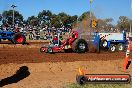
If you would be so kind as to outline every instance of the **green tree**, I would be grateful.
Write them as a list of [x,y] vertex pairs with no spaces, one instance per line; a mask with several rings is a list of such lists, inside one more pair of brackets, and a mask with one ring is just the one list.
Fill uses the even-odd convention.
[[28,16],[27,22],[29,25],[34,26],[39,26],[39,19],[37,17],[33,16],[29,17]]
[[78,16],[77,15],[71,16],[63,12],[62,12],[58,14],[57,17],[58,18],[59,18],[62,23],[65,27],[72,27],[74,24],[75,26],[75,24],[77,21]]
[[[2,23],[4,24],[8,23],[6,24],[12,25],[13,23],[13,10],[7,10],[9,11],[4,11],[2,14]],[[22,13],[21,15],[18,11],[14,11],[14,20],[15,24],[18,23],[19,24],[23,22],[23,18]]]
[[50,24],[51,20],[53,16],[52,17],[52,12],[48,10],[44,10],[41,12],[39,12],[38,17],[39,21],[41,25],[45,25],[46,23],[46,25]]
[[63,24],[64,23],[61,23],[60,17],[56,15],[53,19],[52,17],[51,24],[51,25],[57,28],[61,27]]
[[62,12],[57,15],[52,13],[52,12],[48,10],[44,10],[41,12],[39,12],[38,16],[37,16],[39,20],[39,22],[41,25],[42,26],[46,25],[51,26],[53,26],[57,28],[61,27],[63,24],[66,28],[68,25],[71,25],[72,27],[73,23],[74,25],[77,20],[77,15],[71,16],[63,12]]
[[63,24],[65,27],[67,25],[69,17],[71,17],[69,15],[63,12],[62,12],[57,15],[60,20]]
[[76,15],[73,16],[69,16],[66,22],[68,23],[66,23],[69,28],[70,25],[70,27],[74,26],[77,22],[77,20],[78,16]]

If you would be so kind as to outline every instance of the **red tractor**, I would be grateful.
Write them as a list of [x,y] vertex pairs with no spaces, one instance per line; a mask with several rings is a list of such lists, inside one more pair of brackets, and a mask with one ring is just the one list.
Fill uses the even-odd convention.
[[58,41],[57,39],[58,43],[59,44],[54,44],[53,40],[52,42],[51,40],[50,43],[48,46],[44,46],[40,48],[40,52],[52,53],[62,51],[62,50],[66,52],[72,51],[73,49],[73,45],[72,45],[74,41],[78,38],[78,32],[77,31],[73,31],[71,36],[67,38],[68,39],[61,41],[63,42],[59,41],[59,35],[58,37]]

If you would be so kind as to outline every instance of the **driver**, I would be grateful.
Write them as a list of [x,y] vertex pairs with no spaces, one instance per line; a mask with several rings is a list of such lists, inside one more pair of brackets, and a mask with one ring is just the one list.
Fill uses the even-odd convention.
[[58,36],[56,34],[55,37],[53,39],[53,43],[54,45],[58,45]]

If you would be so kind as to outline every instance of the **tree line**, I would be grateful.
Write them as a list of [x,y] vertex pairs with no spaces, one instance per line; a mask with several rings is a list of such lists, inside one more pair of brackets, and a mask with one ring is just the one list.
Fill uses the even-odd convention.
[[[77,21],[78,16],[77,15],[71,16],[63,12],[62,12],[58,14],[54,14],[50,11],[48,10],[44,10],[41,12],[39,12],[38,16],[31,16],[27,18],[29,19],[25,20],[24,21],[23,15],[18,12],[19,11],[14,11],[14,15],[15,19],[14,20],[15,24],[23,25],[24,23],[24,25],[39,26],[43,26],[45,25],[57,27],[57,28],[62,26],[63,24],[65,27],[69,26],[73,26]],[[7,24],[12,25],[13,19],[13,11],[11,10],[7,11],[5,11],[1,14],[0,21],[2,21],[3,24]]]
[[[80,22],[84,21],[85,20],[89,20],[88,25],[90,25],[90,12],[88,11],[89,12],[84,12],[81,16],[77,16],[77,15],[72,16],[66,13],[62,12],[58,14],[55,14],[48,10],[44,10],[40,12],[39,12],[37,16],[31,16],[26,19],[28,20],[24,20],[24,18],[22,14],[18,11],[14,11],[14,15],[15,19],[14,20],[15,24],[19,24],[19,26],[27,25],[34,26],[38,26],[42,27],[46,25],[50,26],[51,27],[53,26],[57,28],[64,26],[67,27],[76,27],[76,25]],[[132,22],[128,17],[124,16],[120,16],[118,20],[116,25],[113,25],[112,23],[114,19],[111,18],[101,19],[96,18],[94,14],[92,12],[92,15],[91,19],[96,19],[98,23],[98,28],[103,28],[107,30],[107,29],[112,28],[117,28],[121,30],[124,29],[128,30],[130,27],[130,23]],[[1,20],[3,25],[4,24],[12,25],[13,21],[13,11],[11,10],[7,10],[9,11],[3,11],[0,16],[0,22]],[[82,25],[83,27],[83,24]]]

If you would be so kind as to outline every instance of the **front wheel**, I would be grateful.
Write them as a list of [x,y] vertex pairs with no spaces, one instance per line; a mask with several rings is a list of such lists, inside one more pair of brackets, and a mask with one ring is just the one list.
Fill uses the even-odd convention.
[[109,52],[115,52],[116,50],[116,45],[115,44],[111,44],[109,48]]

